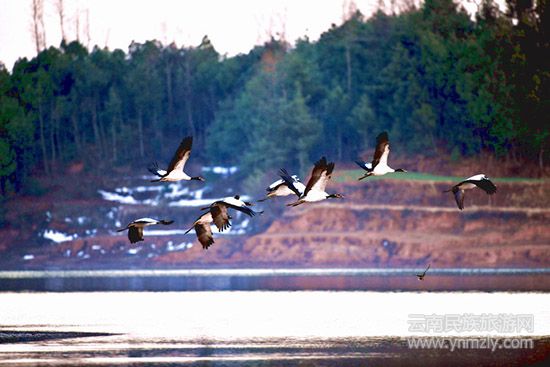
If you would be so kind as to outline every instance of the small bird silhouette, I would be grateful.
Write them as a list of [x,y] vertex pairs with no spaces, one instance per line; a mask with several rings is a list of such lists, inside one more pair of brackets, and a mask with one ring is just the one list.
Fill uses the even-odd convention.
[[427,268],[425,269],[423,273],[419,274],[416,274],[416,275],[418,279],[418,280],[422,281],[424,278],[426,274],[426,273],[430,267],[431,264],[428,264]]

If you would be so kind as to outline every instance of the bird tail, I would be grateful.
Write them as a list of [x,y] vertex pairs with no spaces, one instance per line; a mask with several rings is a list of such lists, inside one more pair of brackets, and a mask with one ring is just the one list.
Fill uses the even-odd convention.
[[189,233],[193,228],[194,230],[194,226],[193,226],[187,230],[184,234],[185,234]]
[[117,232],[121,232],[127,230],[128,228],[129,227],[124,227],[126,228],[117,229]]
[[175,222],[172,220],[160,220],[159,223],[165,225],[169,225]]
[[162,180],[160,179],[156,179],[154,180],[150,180],[150,182],[154,183],[155,182],[159,182]]
[[362,176],[363,177],[358,178],[358,181],[362,180],[372,175],[372,173],[370,172],[367,173]]

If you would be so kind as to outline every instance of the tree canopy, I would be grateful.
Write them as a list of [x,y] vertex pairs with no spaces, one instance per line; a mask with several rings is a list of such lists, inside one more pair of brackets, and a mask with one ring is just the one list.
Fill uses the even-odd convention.
[[30,174],[51,175],[62,164],[84,160],[92,170],[170,154],[183,135],[194,135],[195,153],[206,162],[240,165],[246,175],[285,165],[295,169],[304,169],[322,154],[337,160],[350,160],[372,145],[375,136],[382,130],[389,130],[392,140],[406,152],[433,155],[446,152],[465,156],[488,150],[499,156],[512,155],[517,159],[534,160],[542,166],[548,155],[550,103],[550,39],[547,0],[531,1],[507,0],[508,10],[502,14],[492,0],[483,0],[474,20],[453,0],[426,0],[420,8],[411,8],[390,16],[380,11],[368,19],[357,11],[339,26],[334,25],[315,42],[305,39],[297,40],[295,47],[274,39],[246,54],[228,57],[219,54],[206,36],[197,47],[181,47],[152,40],[144,43],[132,43],[127,51],[95,48],[90,51],[76,41],[43,50],[35,58],[18,60],[10,73],[0,63],[0,194],[21,190]]

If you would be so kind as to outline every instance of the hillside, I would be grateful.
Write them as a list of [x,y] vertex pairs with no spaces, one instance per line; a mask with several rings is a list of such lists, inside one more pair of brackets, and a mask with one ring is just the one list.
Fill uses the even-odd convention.
[[[430,262],[441,267],[497,267],[502,266],[547,267],[550,256],[550,209],[546,207],[532,207],[521,204],[522,189],[529,192],[537,191],[540,197],[533,197],[535,204],[547,200],[549,184],[538,183],[526,188],[518,183],[499,183],[499,197],[489,198],[480,192],[473,192],[467,199],[469,204],[463,212],[458,211],[451,197],[440,193],[448,184],[414,181],[383,180],[366,184],[337,184],[334,190],[347,193],[345,200],[284,209],[282,217],[275,219],[265,231],[243,239],[244,244],[231,242],[213,248],[210,263],[231,265],[235,264],[263,266],[278,264],[297,266],[388,266],[421,265]],[[159,257],[158,261],[171,264],[186,263],[198,260],[190,253],[175,253]],[[389,203],[383,203],[381,191],[392,193]],[[271,206],[284,206],[283,202],[272,202]]]
[[[291,198],[277,198],[258,205],[265,213],[252,219],[236,215],[229,233],[215,234],[215,244],[207,251],[202,250],[193,234],[183,234],[200,212],[199,208],[219,197],[236,194],[227,187],[237,187],[236,178],[226,174],[210,176],[207,185],[192,183],[161,185],[146,184],[143,177],[96,182],[89,188],[67,180],[51,186],[47,194],[40,197],[21,197],[8,203],[6,217],[9,224],[0,230],[1,267],[5,269],[24,268],[63,268],[194,267],[214,266],[233,267],[275,267],[282,266],[305,267],[373,267],[422,266],[428,262],[440,267],[546,267],[550,256],[550,181],[538,179],[494,179],[499,189],[497,195],[489,196],[479,190],[468,192],[465,211],[458,211],[451,194],[441,193],[459,178],[418,173],[392,175],[382,179],[356,181],[360,171],[349,169],[336,172],[330,191],[343,193],[346,198],[292,208],[284,206]],[[116,229],[132,219],[144,216],[175,219],[174,226],[146,231],[145,241],[132,245]]]

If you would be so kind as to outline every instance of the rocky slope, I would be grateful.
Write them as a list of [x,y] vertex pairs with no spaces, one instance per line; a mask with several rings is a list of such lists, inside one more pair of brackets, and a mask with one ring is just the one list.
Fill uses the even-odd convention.
[[[344,180],[344,174],[337,173],[331,191],[345,193],[345,199],[290,208],[285,206],[289,199],[282,198],[271,200],[261,205],[266,214],[251,219],[236,215],[230,234],[215,234],[216,242],[207,252],[201,249],[193,234],[183,234],[199,212],[193,201],[209,200],[212,189],[203,187],[187,190],[182,186],[110,188],[112,196],[101,195],[61,201],[53,195],[49,200],[18,199],[8,216],[12,223],[28,222],[28,227],[7,226],[0,230],[0,268],[102,268],[125,267],[195,267],[212,266],[235,267],[269,267],[284,266],[307,267],[367,267],[422,266],[429,263],[439,267],[550,267],[550,185],[549,181],[497,182],[500,191],[491,197],[477,189],[467,193],[464,212],[457,209],[452,195],[441,193],[452,183],[426,180],[399,180],[394,178],[361,182]],[[177,221],[168,233],[146,232],[146,241],[130,245],[125,236],[114,232],[115,228],[139,216],[169,217]],[[46,240],[45,228],[65,235],[59,242]]]
[[[337,189],[344,190],[348,193],[345,200],[321,203],[285,209],[281,217],[275,219],[265,231],[243,239],[244,243],[224,243],[210,249],[208,263],[239,264],[266,266],[276,263],[294,266],[385,266],[422,265],[429,262],[440,267],[497,267],[501,266],[544,267],[550,265],[550,209],[543,207],[511,206],[506,205],[522,194],[516,184],[501,184],[498,197],[489,199],[485,194],[472,192],[467,198],[468,204],[464,212],[457,209],[451,196],[442,196],[441,191],[447,184],[437,183],[410,182],[406,183],[388,180],[364,185],[352,184],[338,185]],[[174,264],[197,260],[189,254],[171,254],[160,257],[156,260]],[[381,196],[376,195],[377,191],[392,192],[391,204],[380,204]],[[535,191],[546,197],[548,187]],[[284,206],[283,201],[272,205]],[[433,195],[425,194],[431,190]]]

